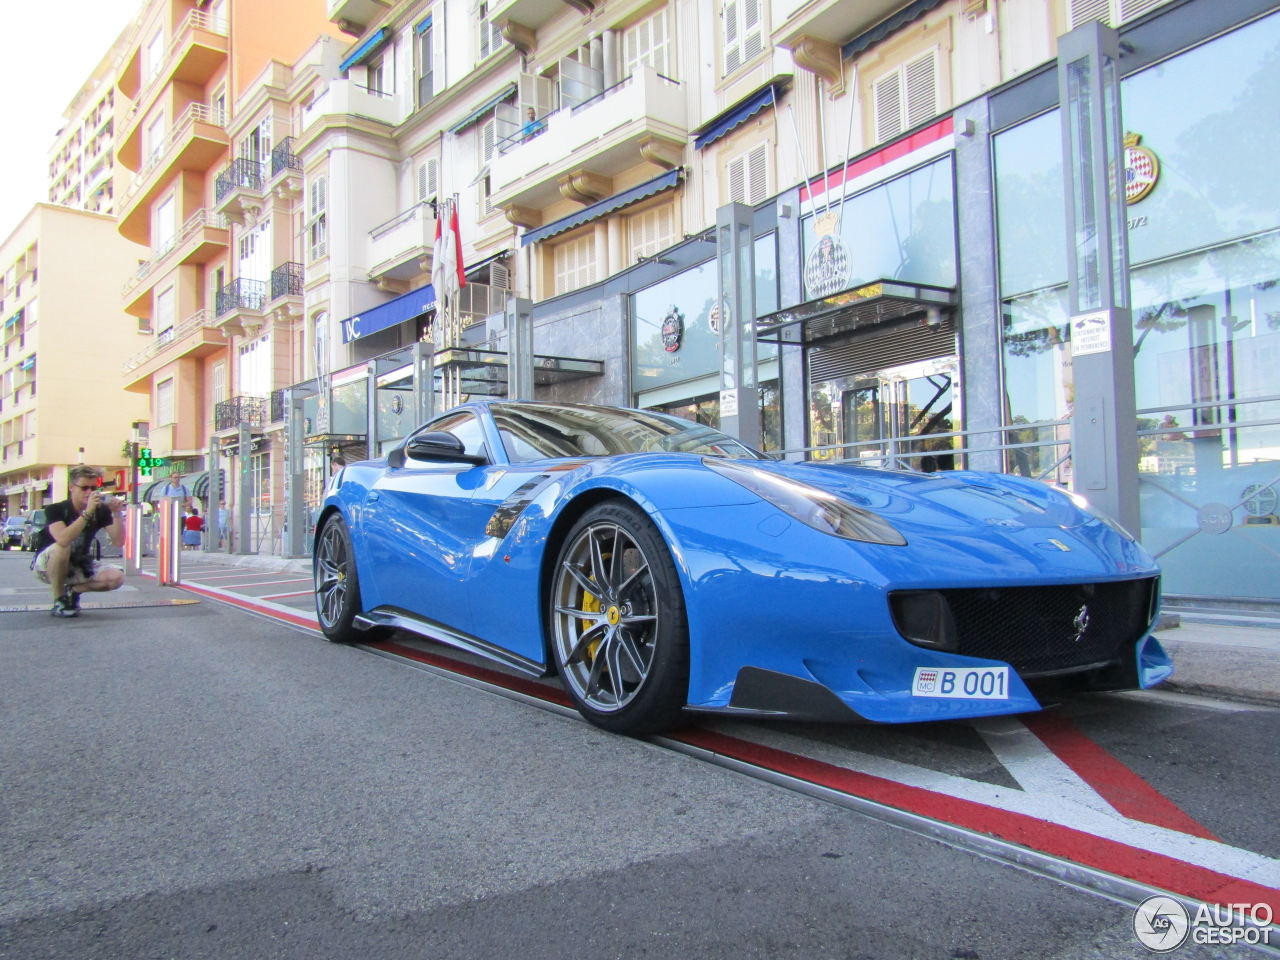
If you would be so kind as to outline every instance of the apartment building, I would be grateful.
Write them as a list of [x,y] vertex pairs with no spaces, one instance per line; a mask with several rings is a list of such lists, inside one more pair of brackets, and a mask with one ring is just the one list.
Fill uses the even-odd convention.
[[119,390],[119,364],[136,346],[137,335],[124,326],[118,304],[118,277],[136,261],[139,249],[119,236],[111,217],[39,202],[0,244],[0,433],[0,506],[5,515],[14,515],[67,497],[67,467],[83,462],[123,475],[128,460],[123,447],[131,438],[132,422],[147,418],[147,399]]
[[[239,289],[229,287],[258,240],[259,225],[234,219],[234,212],[218,204],[217,179],[238,156],[269,164],[272,147],[270,125],[254,136],[240,135],[239,106],[254,104],[254,87],[274,84],[273,61],[291,65],[321,35],[338,34],[321,0],[281,0],[268,4],[244,0],[148,0],[129,29],[115,77],[115,94],[120,110],[116,149],[120,162],[133,174],[130,185],[117,200],[119,234],[147,248],[147,256],[121,275],[116,297],[148,340],[123,366],[123,388],[148,398],[151,411],[149,444],[155,455],[169,459],[172,473],[184,476],[197,497],[206,496],[208,465],[218,403],[251,389],[265,400],[269,348],[261,348],[262,325],[227,316],[218,307],[236,298]],[[269,502],[269,489],[255,489],[254,499]]]
[[115,89],[115,66],[128,39],[125,30],[100,60],[66,108],[63,125],[58,132],[50,152],[48,202],[112,216],[115,211],[115,195],[124,183],[115,148],[115,131],[120,118]]
[[354,36],[333,79],[318,85],[297,139],[308,197],[304,315],[322,370],[299,386],[311,451],[379,452],[401,435],[417,398],[406,392],[418,341],[437,336],[429,244],[437,199],[457,197],[465,271],[487,295],[470,309],[465,349],[437,353],[438,368],[460,372],[468,396],[505,391],[505,322],[524,309],[532,326],[538,396],[628,403],[720,423],[722,332],[734,317],[718,289],[717,218],[746,205],[754,282],[738,308],[756,319],[748,365],[760,397],[761,444],[792,456],[833,456],[943,470],[968,464],[1072,482],[1070,438],[1073,395],[1064,164],[1058,90],[1059,38],[1099,19],[1120,34],[1114,65],[1122,110],[1139,462],[1126,467],[1142,490],[1141,537],[1164,563],[1169,593],[1280,600],[1269,570],[1277,553],[1279,444],[1265,375],[1276,347],[1280,262],[1275,179],[1261,166],[1274,151],[1280,17],[1272,0],[883,0],[547,3],[537,0],[493,0],[471,5],[333,0],[329,11]]

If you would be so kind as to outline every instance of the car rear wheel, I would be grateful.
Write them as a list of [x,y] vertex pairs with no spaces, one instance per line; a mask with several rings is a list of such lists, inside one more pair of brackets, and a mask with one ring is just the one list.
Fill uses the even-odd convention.
[[353,643],[362,637],[361,631],[354,629],[354,618],[360,610],[360,595],[358,578],[350,536],[345,522],[340,514],[334,513],[326,519],[317,540],[313,563],[313,573],[317,614],[322,632],[329,641],[340,643]]
[[682,591],[669,551],[656,527],[640,509],[621,500],[592,507],[573,527],[559,554],[551,583],[550,614],[552,649],[558,671],[579,711],[592,723],[618,733],[641,735],[659,732],[678,724],[687,698],[689,662],[688,630]]

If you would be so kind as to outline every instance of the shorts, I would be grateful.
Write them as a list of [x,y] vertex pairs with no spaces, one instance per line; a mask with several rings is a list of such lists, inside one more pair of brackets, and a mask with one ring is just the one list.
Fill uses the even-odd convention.
[[[115,566],[110,564],[104,565],[91,566],[91,572],[87,573],[79,566],[73,562],[69,565],[64,582],[64,586],[70,586],[90,581],[104,567]],[[47,569],[50,557],[50,547],[46,547],[33,559],[32,568],[38,580],[46,584],[51,583]]]

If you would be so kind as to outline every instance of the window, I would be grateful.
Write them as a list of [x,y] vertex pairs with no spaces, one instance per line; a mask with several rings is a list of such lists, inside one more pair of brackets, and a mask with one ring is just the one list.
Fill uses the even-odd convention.
[[436,422],[428,427],[434,431],[449,432],[462,442],[466,454],[470,456],[488,456],[483,429],[477,419],[469,414],[460,414]]
[[632,260],[653,255],[671,245],[675,242],[674,217],[674,207],[670,203],[632,216],[628,218],[628,229]]
[[214,93],[210,100],[211,110],[211,120],[215,125],[224,126],[226,123],[226,116],[227,112],[226,101],[226,92],[225,87],[220,86]]
[[873,83],[874,124],[876,142],[883,142],[934,117],[938,110],[937,51],[931,50],[902,65]]
[[1071,28],[1096,20],[1110,26],[1116,26],[1134,19],[1169,1],[1167,0],[1070,0],[1070,22]]
[[155,220],[151,247],[157,251],[164,251],[170,248],[176,239],[177,226],[176,219],[176,201],[174,195],[169,195],[155,208]]
[[144,58],[144,83],[148,83],[158,75],[163,64],[164,48],[164,39],[163,30],[161,29],[155,32],[148,43]]
[[763,33],[762,0],[725,0],[722,11],[724,74],[729,75],[764,51],[765,47]]
[[270,391],[270,336],[266,335],[243,345],[238,348],[238,396],[266,397]]
[[416,28],[416,46],[418,70],[417,77],[418,106],[421,106],[430,100],[434,92],[434,62],[432,18],[429,17]]
[[261,121],[248,135],[241,143],[241,156],[249,160],[260,163],[266,163],[270,160],[271,148],[271,117],[269,116]]
[[212,367],[212,402],[215,406],[227,399],[227,389],[226,366],[225,361],[219,361]]
[[307,231],[310,259],[315,260],[327,256],[327,224],[326,220],[327,200],[327,177],[318,177],[311,185],[310,192],[309,215]]
[[595,236],[593,230],[576,239],[557,245],[553,251],[554,295],[560,295],[590,284],[595,281]]
[[382,57],[378,57],[368,62],[366,70],[366,87],[370,93],[380,95],[386,92],[386,77],[384,61]]
[[154,327],[161,338],[167,339],[172,337],[175,318],[175,292],[173,287],[169,287],[157,294],[155,302],[155,314]]
[[156,390],[156,424],[162,426],[174,423],[174,379],[167,379],[158,384]]
[[316,376],[323,376],[328,373],[327,342],[327,312],[321,311],[313,317],[313,355],[312,359],[313,367],[312,373]]
[[643,64],[651,67],[658,73],[669,76],[673,73],[668,61],[670,54],[666,9],[663,9],[627,29],[623,36],[624,76],[633,75]]
[[729,160],[726,164],[727,201],[753,205],[761,202],[770,195],[768,168],[768,158],[769,144],[765,143],[757,146]]
[[146,161],[151,162],[158,158],[163,151],[165,138],[165,117],[161,115],[154,118],[149,124],[146,130]]
[[480,60],[486,59],[501,48],[505,43],[498,25],[489,19],[489,10],[492,4],[484,0],[478,5],[478,26],[480,34]]

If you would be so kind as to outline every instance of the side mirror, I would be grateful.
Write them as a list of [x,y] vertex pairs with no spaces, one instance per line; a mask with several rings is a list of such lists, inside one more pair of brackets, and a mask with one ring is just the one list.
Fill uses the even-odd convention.
[[488,462],[485,457],[467,454],[461,440],[451,433],[440,431],[429,431],[412,437],[404,448],[404,453],[413,458],[433,461],[481,464]]

